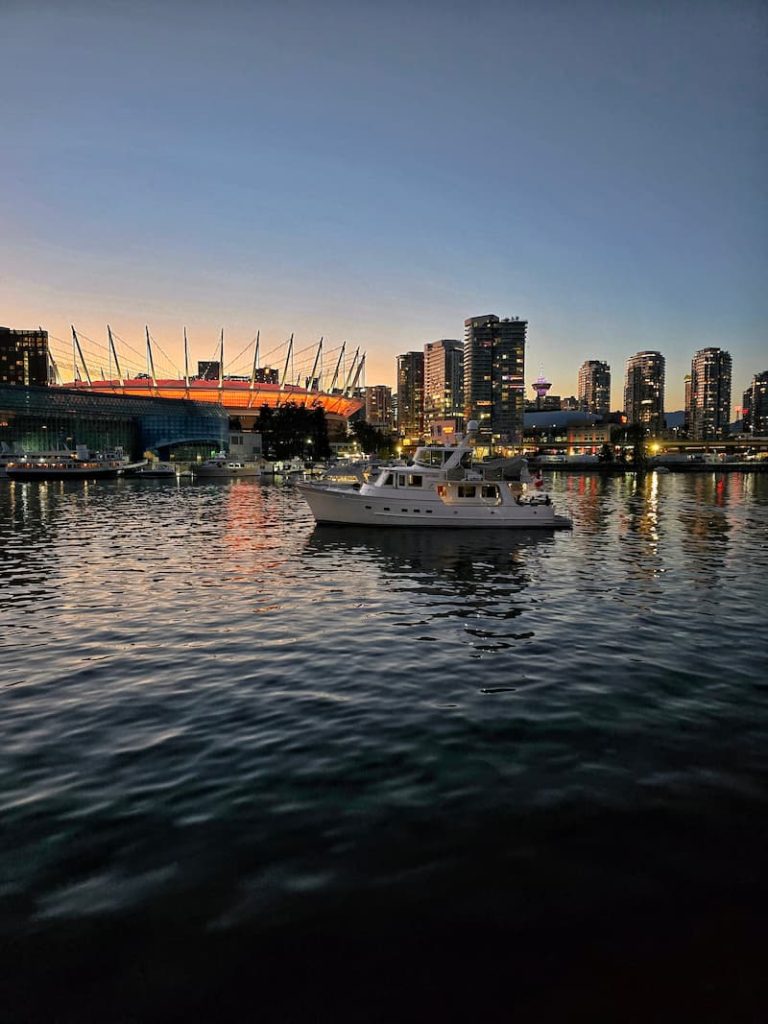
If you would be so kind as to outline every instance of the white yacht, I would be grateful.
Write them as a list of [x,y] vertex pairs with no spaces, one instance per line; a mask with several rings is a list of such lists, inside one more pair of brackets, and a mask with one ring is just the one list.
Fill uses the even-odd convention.
[[201,479],[215,479],[249,477],[261,477],[261,467],[254,463],[249,463],[230,458],[222,452],[216,456],[192,467],[194,475]]
[[455,446],[425,446],[417,449],[412,466],[383,467],[375,481],[363,484],[357,489],[319,482],[300,482],[296,485],[308,503],[316,521],[322,523],[416,527],[483,528],[559,528],[573,525],[569,519],[556,513],[549,495],[528,487],[527,465],[523,459],[515,460],[518,468],[518,479],[510,479],[510,463],[502,467],[497,462],[484,469],[482,463],[473,464],[473,444],[478,424],[472,420],[468,425],[468,435]]

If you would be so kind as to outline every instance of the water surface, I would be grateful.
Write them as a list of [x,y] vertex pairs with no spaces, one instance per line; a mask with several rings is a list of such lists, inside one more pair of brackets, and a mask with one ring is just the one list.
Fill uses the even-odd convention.
[[768,477],[706,473],[635,478],[554,474],[556,504],[575,519],[573,532],[416,532],[315,527],[296,488],[249,481],[203,484],[132,480],[0,485],[0,822],[0,921],[8,1020],[186,1020],[219,1017],[278,1020],[511,1019],[578,1018],[695,1019],[757,1019],[766,846],[768,527]]

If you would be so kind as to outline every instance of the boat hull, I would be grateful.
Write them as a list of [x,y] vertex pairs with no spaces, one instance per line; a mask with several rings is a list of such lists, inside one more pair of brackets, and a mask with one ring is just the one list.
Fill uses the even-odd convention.
[[207,469],[205,470],[197,468],[194,473],[195,477],[202,480],[213,479],[255,478],[261,477],[261,472],[258,468],[254,469],[241,469],[223,470]]
[[301,483],[296,485],[309,505],[317,523],[344,525],[420,528],[455,528],[480,529],[517,528],[521,529],[542,528],[553,529],[568,528],[573,524],[565,517],[556,515],[552,504],[546,504],[454,505],[448,504],[425,495],[403,497],[390,494],[383,496],[364,494],[354,490],[319,486],[315,484]]
[[39,480],[58,480],[100,478],[115,478],[121,473],[121,469],[115,468],[97,467],[99,468],[47,469],[21,469],[7,468],[6,473],[9,479],[22,481]]

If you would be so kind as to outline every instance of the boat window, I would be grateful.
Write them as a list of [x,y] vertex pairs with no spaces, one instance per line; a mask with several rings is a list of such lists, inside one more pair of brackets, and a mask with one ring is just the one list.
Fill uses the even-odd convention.
[[498,488],[494,485],[482,485],[482,498],[494,498],[498,497]]
[[458,497],[463,498],[472,498],[476,496],[476,487],[473,485],[461,485],[461,483],[458,487]]
[[405,474],[398,474],[398,485],[401,486],[405,486]]
[[388,485],[390,486],[394,484],[394,474],[388,473],[383,481],[383,485]]
[[421,487],[422,485],[423,479],[422,475],[413,474],[408,476],[408,485],[414,487]]

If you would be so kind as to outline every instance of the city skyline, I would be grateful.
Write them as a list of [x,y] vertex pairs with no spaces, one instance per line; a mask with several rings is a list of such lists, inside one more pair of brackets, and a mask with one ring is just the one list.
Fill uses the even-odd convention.
[[210,358],[223,325],[234,352],[257,333],[275,348],[293,332],[304,346],[325,338],[367,351],[367,382],[395,385],[395,356],[440,338],[458,337],[465,318],[494,311],[529,321],[526,385],[543,369],[557,394],[575,394],[578,368],[588,358],[612,365],[612,407],[618,409],[626,359],[651,348],[666,355],[668,409],[684,408],[683,380],[694,352],[713,345],[733,356],[734,397],[765,367],[765,134],[761,119],[768,91],[761,71],[766,15],[760,4],[675,6],[665,12],[584,2],[571,9],[520,3],[389,5],[386,11],[333,1],[327,5],[228,2],[211,12],[203,4],[58,4],[6,4],[0,16],[0,82],[7,97],[0,198],[5,244],[0,260],[0,322],[68,339],[70,322],[101,340],[108,322],[140,349],[145,323],[179,363],[182,325],[189,327],[192,360]]
[[[58,373],[62,381],[84,379],[79,360],[77,373],[72,368],[72,339],[52,333],[43,324],[35,327],[20,328],[12,324],[11,330],[36,332],[39,328],[49,334],[52,352],[57,359]],[[160,346],[153,330],[151,334],[158,378],[182,378],[184,361],[183,340],[178,346],[165,340]],[[250,372],[257,333],[248,338],[230,339],[225,358],[225,374]],[[106,328],[103,337],[94,337],[77,328],[93,379],[101,379],[105,368],[109,343]],[[272,368],[279,379],[292,333],[283,337],[262,338],[260,368]],[[667,412],[682,411],[687,407],[686,381],[690,378],[690,361],[697,353],[690,352],[685,373],[679,382],[670,381],[668,375],[665,384],[665,408]],[[623,411],[626,373],[637,353],[632,353],[623,359],[617,373],[612,366],[608,366],[611,399],[610,411]],[[126,339],[113,329],[113,334],[120,339],[119,348],[121,361],[130,362],[131,368],[127,376],[136,371],[137,363],[141,363],[142,374],[149,367],[141,362],[146,358],[140,350],[146,343],[146,324],[139,338]],[[217,367],[222,334],[221,328],[214,339],[208,339],[206,348],[189,340],[189,359],[190,375],[195,375],[199,363],[213,361]],[[342,378],[351,362],[356,346],[348,341],[338,342],[324,337],[323,341],[326,359],[333,357],[323,374],[329,376],[342,346],[346,344],[346,355],[343,359]],[[734,383],[730,408],[730,421],[738,419],[742,404],[740,395],[747,390],[756,374],[763,374],[765,370],[754,370],[744,374],[746,382],[741,390]],[[578,395],[583,364],[572,378],[562,372],[547,376],[565,383],[561,390],[563,398]],[[362,388],[385,386],[397,391],[397,363],[403,351],[391,357],[394,371],[386,381],[371,379],[368,373],[364,384],[361,377],[358,386]],[[312,361],[321,337],[308,340],[297,338],[295,348],[303,352],[303,362]],[[526,345],[525,395],[535,383],[531,366],[535,364]],[[410,346],[406,352],[423,354],[428,346],[441,343],[439,338],[418,347]],[[95,355],[94,343],[104,350],[100,356]],[[359,349],[358,354],[369,362],[368,354]],[[589,359],[584,362],[603,364],[602,360]],[[683,399],[678,403],[673,397],[679,393]],[[660,352],[668,366],[666,353]],[[768,353],[762,362],[768,362]],[[550,385],[553,395],[557,391]]]

